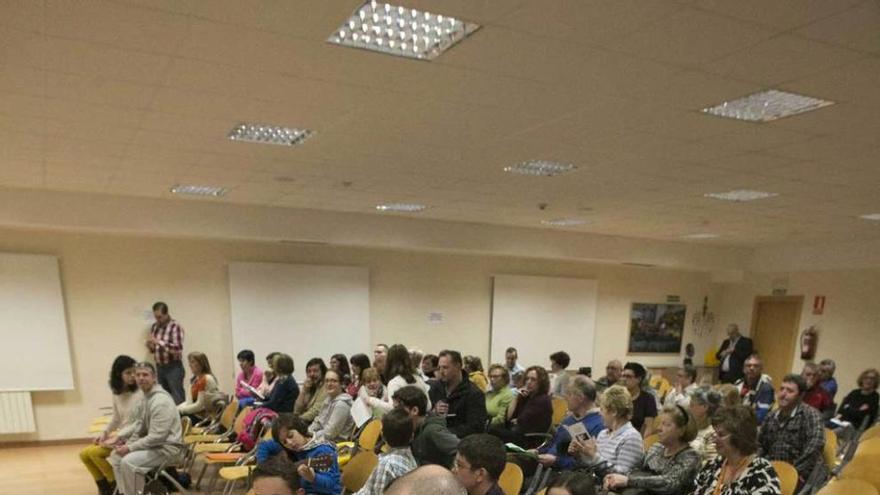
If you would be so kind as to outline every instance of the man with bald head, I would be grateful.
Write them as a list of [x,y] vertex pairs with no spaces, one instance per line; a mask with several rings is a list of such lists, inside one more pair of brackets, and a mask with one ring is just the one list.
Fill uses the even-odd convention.
[[620,381],[623,369],[623,364],[618,359],[612,359],[606,366],[606,375],[601,377],[595,381],[596,390],[600,393],[611,386],[615,385]]
[[416,469],[394,481],[385,491],[385,495],[467,495],[467,491],[452,472],[440,465],[426,465]]

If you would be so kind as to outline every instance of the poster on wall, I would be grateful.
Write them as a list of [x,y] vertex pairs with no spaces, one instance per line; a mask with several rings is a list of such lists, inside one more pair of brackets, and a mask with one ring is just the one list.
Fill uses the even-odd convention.
[[628,353],[677,354],[681,353],[683,331],[686,318],[686,306],[679,304],[632,303]]

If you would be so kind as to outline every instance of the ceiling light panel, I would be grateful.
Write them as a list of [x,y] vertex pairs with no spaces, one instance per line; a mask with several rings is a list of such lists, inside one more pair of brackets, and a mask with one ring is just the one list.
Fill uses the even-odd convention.
[[235,125],[228,135],[229,140],[241,141],[265,144],[271,144],[287,146],[294,146],[300,144],[314,134],[312,130],[261,124],[240,123]]
[[704,194],[705,197],[714,199],[737,202],[745,202],[758,200],[778,196],[778,193],[749,190],[734,190],[720,193],[708,193]]
[[872,214],[868,214],[860,215],[860,218],[867,220],[876,221],[880,221],[880,213],[870,213]]
[[571,218],[558,218],[556,219],[542,220],[541,223],[545,225],[552,226],[563,227],[583,225],[588,223],[585,219]]
[[368,1],[355,11],[349,19],[344,23],[326,40],[331,43],[375,51],[387,54],[423,60],[432,60],[479,28],[477,24],[442,15],[375,1]]
[[377,204],[376,209],[380,211],[395,212],[419,212],[427,209],[427,206],[422,204],[408,203],[388,203],[384,204],[378,205]]
[[511,166],[503,167],[505,172],[513,173],[522,175],[537,176],[557,176],[571,171],[577,168],[573,164],[542,160],[529,160]]
[[225,195],[227,191],[225,188],[212,186],[196,185],[175,185],[169,190],[173,193],[179,195],[201,196],[210,197],[219,197]]
[[682,236],[683,239],[696,240],[715,239],[719,237],[719,234],[705,233],[696,233]]
[[717,116],[753,122],[767,122],[833,105],[835,102],[777,90],[769,90],[749,95],[741,98],[725,102],[712,107],[704,108],[702,112]]

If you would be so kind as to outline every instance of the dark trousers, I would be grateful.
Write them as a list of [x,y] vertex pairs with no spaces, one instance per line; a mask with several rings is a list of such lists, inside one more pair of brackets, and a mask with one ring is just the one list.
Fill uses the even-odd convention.
[[176,405],[185,402],[185,394],[183,384],[185,373],[181,360],[176,360],[164,365],[159,364],[157,368],[158,376],[158,382],[173,398]]

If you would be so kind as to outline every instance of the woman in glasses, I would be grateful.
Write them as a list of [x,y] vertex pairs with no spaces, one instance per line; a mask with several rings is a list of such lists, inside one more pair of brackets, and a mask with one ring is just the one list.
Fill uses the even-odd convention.
[[770,462],[756,455],[757,447],[757,419],[754,411],[744,406],[738,405],[733,407],[721,408],[712,419],[712,424],[715,430],[715,444],[718,455],[715,459],[708,461],[696,477],[693,495],[781,495],[780,483],[777,475]]

